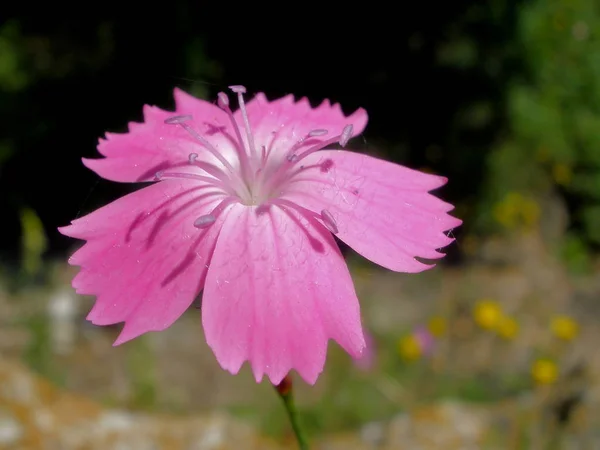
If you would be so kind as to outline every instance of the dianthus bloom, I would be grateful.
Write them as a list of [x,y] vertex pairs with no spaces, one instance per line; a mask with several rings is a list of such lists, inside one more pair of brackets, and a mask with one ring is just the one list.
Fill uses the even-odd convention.
[[260,93],[245,105],[243,86],[232,86],[240,108],[232,113],[227,94],[219,92],[217,106],[175,89],[176,112],[145,106],[143,123],[130,123],[128,134],[109,134],[98,144],[102,159],[83,159],[84,164],[103,178],[120,182],[153,182],[149,185],[59,229],[63,234],[87,241],[68,261],[82,268],[72,283],[78,293],[98,297],[87,319],[98,326],[125,322],[115,346],[147,332],[165,329],[184,313],[202,290],[202,321],[206,339],[222,367],[234,374],[248,360],[257,382],[265,375],[276,385],[293,368],[312,385],[324,367],[328,339],[335,339],[352,357],[359,357],[365,345],[361,324],[359,305],[347,266],[334,239],[333,234],[370,260],[393,271],[419,272],[430,267],[414,258],[440,258],[438,250],[453,241],[444,232],[462,223],[446,213],[453,207],[428,193],[446,182],[445,178],[419,172],[369,156],[325,147],[337,144],[343,148],[351,137],[363,132],[368,116],[361,108],[346,118],[339,105],[326,102],[313,109],[306,98],[296,102],[291,95],[270,102]]

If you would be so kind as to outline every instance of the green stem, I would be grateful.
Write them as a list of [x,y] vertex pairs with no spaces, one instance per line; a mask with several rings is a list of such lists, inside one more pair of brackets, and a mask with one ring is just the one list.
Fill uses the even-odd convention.
[[309,450],[308,442],[300,426],[298,418],[298,414],[293,397],[292,380],[288,374],[279,385],[275,386],[276,390],[283,402],[300,450]]

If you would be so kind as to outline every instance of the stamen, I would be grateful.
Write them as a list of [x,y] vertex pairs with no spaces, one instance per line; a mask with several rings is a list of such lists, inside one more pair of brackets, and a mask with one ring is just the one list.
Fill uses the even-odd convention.
[[201,216],[194,222],[194,226],[201,229],[206,228],[213,224],[216,220],[215,216],[211,214]]
[[155,175],[155,180],[158,181],[166,179],[189,179],[206,182],[219,187],[224,188],[223,184],[219,180],[200,175],[195,174],[191,173],[173,172],[158,171]]
[[346,145],[352,134],[353,125],[349,124],[344,127],[341,134],[320,142],[309,148],[299,155],[295,152],[311,134],[318,136],[325,134],[321,129],[311,131],[307,135],[292,146],[286,157],[288,164],[284,161],[270,177],[266,190],[268,191],[272,189],[280,183],[284,177],[294,178],[293,176],[300,172],[297,170],[290,175],[290,171],[294,165],[311,154],[327,146],[338,142],[342,147]]
[[353,129],[353,125],[350,124],[345,126],[342,132],[341,137],[339,143],[342,147],[345,147],[350,138],[351,138]]
[[330,232],[334,234],[337,234],[339,230],[338,229],[337,224],[334,218],[328,210],[324,209],[321,212],[321,218],[323,222],[323,223]]
[[201,143],[221,162],[226,166],[231,167],[227,160],[220,154],[216,148],[211,145],[208,141],[192,128],[192,127],[185,123],[178,124],[183,128],[193,137]]
[[166,124],[180,124],[187,121],[192,120],[192,115],[178,115],[180,116],[175,116],[165,119],[164,122]]
[[308,138],[322,136],[327,134],[329,130],[321,129],[316,129],[311,131],[305,136],[298,140],[290,149],[286,158],[290,162],[295,162],[298,156],[294,152],[303,145]]
[[228,87],[235,93],[237,93],[238,98],[238,102],[240,110],[242,116],[249,145],[250,149],[250,154],[252,157],[256,156],[256,151],[254,143],[254,139],[252,134],[245,104],[243,97],[243,94],[246,93],[246,87],[239,85],[236,85]]
[[206,228],[213,224],[217,219],[221,212],[229,205],[237,201],[235,197],[229,196],[224,199],[213,209],[211,213],[200,216],[194,223],[193,225],[197,228],[201,229]]
[[[229,162],[220,154],[216,148],[211,145],[208,141],[197,132],[189,125],[184,121],[189,119],[193,116],[176,116],[165,120],[165,123],[171,124],[175,124],[180,126],[188,132],[192,137],[198,141],[218,159],[231,173],[231,174],[235,174],[236,172]],[[184,120],[182,118],[188,118]]]
[[228,97],[223,91],[218,94],[218,106],[226,112],[231,122],[239,144],[239,149],[236,145],[236,148],[239,158],[242,173],[246,176],[249,174],[250,170],[249,171],[250,162],[246,153],[245,148],[240,129],[231,110],[229,106],[229,101]]
[[307,180],[303,179],[295,178],[301,173],[310,169],[319,169],[323,173],[327,173],[333,166],[333,161],[330,159],[325,160],[325,161],[314,164],[308,165],[309,166],[304,165],[300,165],[294,172],[289,173],[288,177],[291,183],[298,181]]
[[222,109],[229,107],[229,100],[227,95],[223,92],[219,92],[217,95],[218,101],[218,106]]
[[343,147],[345,146],[351,137],[353,128],[354,127],[350,124],[344,127],[341,134],[319,143],[300,154],[298,158],[294,162],[301,160],[313,153],[329,145],[333,144],[337,142]]
[[198,161],[198,153],[190,153],[188,157],[188,161],[189,165],[198,167],[204,171],[208,174],[223,182],[224,186],[232,183],[226,173],[213,164],[209,163],[205,161]]
[[246,88],[242,85],[233,85],[228,87],[235,93],[239,93],[244,94],[246,93]]
[[281,206],[285,208],[293,209],[297,211],[301,214],[306,217],[310,217],[310,216],[321,219],[321,220],[325,226],[331,233],[336,234],[339,232],[336,221],[332,215],[327,209],[323,209],[320,215],[291,201],[279,198],[270,201],[271,204]]

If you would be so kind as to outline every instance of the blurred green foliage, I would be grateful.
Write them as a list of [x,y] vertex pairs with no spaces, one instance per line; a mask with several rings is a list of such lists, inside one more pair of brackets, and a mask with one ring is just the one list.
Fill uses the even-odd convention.
[[23,66],[23,53],[20,49],[21,43],[21,37],[19,27],[17,21],[9,21],[0,27],[0,88],[12,92],[21,90],[25,88],[29,81],[29,77]]
[[127,349],[127,366],[128,374],[131,380],[131,385],[133,389],[131,401],[132,406],[142,408],[151,408],[155,406],[156,402],[157,389],[156,372],[156,362],[149,342],[150,336],[142,336],[131,342]]
[[42,257],[47,248],[47,240],[43,225],[40,219],[34,210],[25,207],[20,210],[20,218],[22,230],[22,262],[21,269],[24,276],[29,277],[34,277],[43,269],[44,263]]
[[47,319],[46,314],[34,313],[17,321],[16,325],[21,325],[31,334],[22,359],[34,370],[58,385],[64,385],[66,375],[64,367],[57,363],[56,357],[52,350],[51,339],[51,323]]
[[600,244],[600,10],[596,0],[539,0],[525,3],[519,13],[517,41],[513,44],[525,69],[508,85],[507,101],[508,133],[487,158],[488,179],[478,224],[485,230],[505,225],[506,214],[489,214],[489,210],[498,211],[507,197],[540,198],[549,195],[557,195],[565,201],[569,211],[571,232],[563,244],[567,247],[562,253],[582,263],[587,246]]

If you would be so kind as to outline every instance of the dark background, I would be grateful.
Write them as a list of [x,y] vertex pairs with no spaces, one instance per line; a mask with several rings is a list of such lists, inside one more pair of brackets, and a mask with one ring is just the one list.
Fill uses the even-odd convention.
[[[59,235],[55,228],[133,188],[104,181],[82,166],[79,158],[95,156],[97,139],[107,131],[124,131],[129,120],[140,120],[142,104],[172,107],[172,90],[175,85],[210,100],[229,84],[245,84],[250,93],[263,91],[272,98],[289,93],[308,97],[315,104],[326,98],[341,103],[347,113],[362,105],[371,116],[364,138],[353,143],[357,150],[376,150],[401,163],[449,176],[450,182],[439,194],[459,207],[457,212],[466,222],[462,232],[490,232],[491,209],[505,191],[559,192],[573,210],[583,202],[552,182],[532,185],[511,180],[522,156],[536,153],[530,137],[517,134],[521,117],[511,110],[511,97],[524,82],[534,93],[539,90],[534,53],[562,51],[541,32],[527,28],[527,19],[552,25],[557,13],[565,17],[560,41],[570,50],[577,18],[566,2],[489,1],[421,2],[382,5],[371,2],[334,7],[305,4],[274,4],[266,8],[177,0],[161,4],[110,2],[76,4],[12,2],[3,8],[0,35],[0,184],[3,229],[0,245],[3,260],[16,264],[22,247],[20,209],[27,206],[39,216],[48,240],[44,256],[62,254],[73,242]],[[517,152],[493,161],[493,153],[509,141],[517,142]],[[540,137],[547,134],[549,124],[541,122],[536,130]],[[559,71],[563,61],[556,59],[552,68]],[[581,233],[585,245],[594,240]],[[579,217],[574,215],[573,225],[577,230]]]

